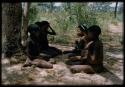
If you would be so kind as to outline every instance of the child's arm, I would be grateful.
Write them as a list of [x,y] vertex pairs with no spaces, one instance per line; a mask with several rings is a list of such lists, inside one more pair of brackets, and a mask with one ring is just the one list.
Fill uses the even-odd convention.
[[96,42],[93,48],[93,52],[90,56],[90,63],[93,64],[99,64],[103,63],[103,44],[99,42]]
[[48,31],[46,32],[51,35],[56,35],[56,33],[52,28],[50,25],[49,27],[51,31],[52,32]]
[[84,37],[80,38],[76,41],[76,45],[75,48],[77,48],[79,50],[83,50],[85,46],[86,40],[85,42],[85,37],[83,36]]
[[93,41],[90,41],[81,52],[81,58],[83,59],[87,59],[89,55],[89,51],[88,53],[89,49],[93,43]]

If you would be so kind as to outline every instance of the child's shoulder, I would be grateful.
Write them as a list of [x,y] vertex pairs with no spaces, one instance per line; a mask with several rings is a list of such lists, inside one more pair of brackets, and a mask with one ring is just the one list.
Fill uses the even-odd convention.
[[81,39],[85,39],[86,37],[87,36],[82,36]]
[[87,39],[87,37],[85,36],[83,36],[79,39],[82,41],[86,41]]
[[27,41],[28,46],[31,46],[37,44],[30,38],[28,38]]
[[96,44],[94,45],[103,46],[103,44],[101,40],[97,40],[93,42]]

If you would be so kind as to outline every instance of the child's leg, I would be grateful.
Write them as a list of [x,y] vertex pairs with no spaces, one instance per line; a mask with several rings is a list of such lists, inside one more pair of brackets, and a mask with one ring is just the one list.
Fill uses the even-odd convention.
[[71,72],[76,73],[83,72],[89,74],[94,74],[95,72],[93,68],[89,65],[74,65],[70,67]]
[[31,66],[32,65],[31,61],[32,62],[29,57],[26,59],[26,61],[23,66],[24,67]]
[[56,52],[56,55],[61,54],[62,54],[62,50],[59,49],[55,47],[49,47],[50,49]]
[[34,59],[32,62],[32,64],[38,66],[36,67],[45,68],[53,68],[53,65],[50,63],[42,59]]

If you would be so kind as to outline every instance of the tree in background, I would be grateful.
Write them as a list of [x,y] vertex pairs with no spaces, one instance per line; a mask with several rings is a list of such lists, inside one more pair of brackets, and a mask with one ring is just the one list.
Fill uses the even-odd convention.
[[21,42],[20,44],[21,36],[21,24],[22,10],[21,3],[2,3],[2,31],[4,35],[5,40],[4,43],[4,47],[3,49],[6,57],[10,57],[19,50],[20,46]]
[[[31,14],[30,19],[31,22],[29,23],[34,23],[34,18],[36,21],[47,20],[51,23],[53,28],[57,31],[58,35],[59,36],[55,36],[55,42],[64,43],[62,42],[70,43],[71,39],[71,38],[75,36],[75,26],[77,26],[79,24],[84,24],[88,27],[95,24],[101,26],[102,30],[104,30],[104,31],[108,29],[108,25],[111,23],[117,24],[117,19],[114,19],[114,7],[111,7],[110,5],[117,2],[92,2],[74,3],[69,2],[61,3],[61,5],[56,5],[55,6],[56,2],[50,3],[52,2],[47,2],[42,3],[32,3],[30,10],[31,8],[33,9],[29,11],[31,12],[29,13]],[[121,18],[121,16],[117,15],[117,18],[118,16],[120,20]],[[33,7],[33,4],[37,4],[35,5]],[[119,9],[123,9],[121,8],[123,7],[119,8]],[[37,9],[39,8],[40,10]],[[119,11],[118,9],[116,10]]]
[[23,12],[22,13],[23,17],[22,26],[22,32],[21,33],[22,37],[21,41],[24,48],[26,45],[26,41],[28,36],[27,33],[27,29],[29,21],[29,13],[30,3],[25,2],[24,4],[23,2]]
[[54,7],[54,3],[52,1],[50,4],[50,11],[52,14]]
[[115,11],[114,10],[115,18],[116,18],[117,11],[118,3],[119,2],[116,2]]

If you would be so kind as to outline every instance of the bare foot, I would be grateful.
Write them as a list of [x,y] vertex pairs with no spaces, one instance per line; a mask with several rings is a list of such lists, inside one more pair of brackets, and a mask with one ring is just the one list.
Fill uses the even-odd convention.
[[28,57],[26,61],[23,66],[24,67],[31,66],[32,64],[32,62]]
[[53,65],[50,63],[42,59],[36,59],[32,61],[32,64],[38,66],[36,67],[45,68],[53,68]]
[[94,74],[95,72],[91,66],[87,65],[74,65],[70,67],[70,69],[72,73],[76,73],[83,72],[89,74]]

